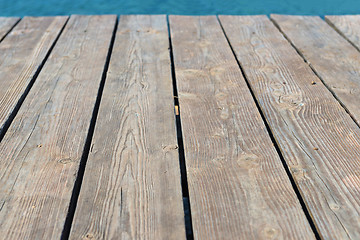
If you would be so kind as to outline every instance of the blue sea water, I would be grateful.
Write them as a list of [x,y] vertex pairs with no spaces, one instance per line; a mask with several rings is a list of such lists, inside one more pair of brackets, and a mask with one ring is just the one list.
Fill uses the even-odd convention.
[[81,14],[169,14],[192,15],[225,14],[237,14],[241,15],[248,14],[268,14],[272,13],[287,14],[322,15],[341,14],[360,14],[360,0],[0,0],[0,16],[23,16],[28,15],[37,16],[58,15]]

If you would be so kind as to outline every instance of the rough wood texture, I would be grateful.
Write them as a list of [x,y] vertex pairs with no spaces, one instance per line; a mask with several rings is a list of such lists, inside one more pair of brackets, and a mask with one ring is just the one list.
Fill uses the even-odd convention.
[[107,54],[115,23],[116,16],[72,16],[38,78],[21,107],[18,113],[0,145],[0,236],[4,239],[59,239],[63,228],[73,188],[84,146]]
[[360,100],[360,53],[345,39],[341,36],[324,21],[320,17],[273,15],[271,17],[303,56],[331,91],[356,120],[360,125],[360,110],[359,106]]
[[360,23],[360,15],[346,15],[344,16],[325,16],[325,20],[333,27],[338,31],[350,41],[360,50],[360,27],[359,29]]
[[60,32],[68,17],[25,17],[7,36],[0,44],[0,117],[0,134],[9,117],[17,105],[19,101],[23,96],[28,86],[52,45]]
[[15,17],[0,17],[0,42],[4,37],[12,28],[19,20],[21,18]]
[[321,236],[326,239],[360,239],[360,179],[359,175],[360,169],[360,131],[355,123],[294,49],[267,17],[263,16],[220,16],[221,21],[257,99],[277,142],[297,184]]
[[141,16],[121,16],[99,112],[90,152],[70,238],[77,239],[185,239],[184,213],[182,203],[179,160],[175,124],[168,36],[166,16]]
[[192,218],[195,239],[310,239],[314,237],[279,157],[273,145],[260,115],[220,26],[215,16],[199,17],[169,16],[179,97],[181,119],[182,123]]

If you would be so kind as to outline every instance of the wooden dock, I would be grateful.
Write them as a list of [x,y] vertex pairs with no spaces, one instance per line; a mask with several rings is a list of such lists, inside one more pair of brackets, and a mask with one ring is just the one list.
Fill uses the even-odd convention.
[[131,15],[118,17],[114,15],[88,16],[75,16],[0,18],[0,239],[251,239],[360,239],[360,16],[330,16],[326,17],[273,15],[269,18],[265,16],[195,16]]

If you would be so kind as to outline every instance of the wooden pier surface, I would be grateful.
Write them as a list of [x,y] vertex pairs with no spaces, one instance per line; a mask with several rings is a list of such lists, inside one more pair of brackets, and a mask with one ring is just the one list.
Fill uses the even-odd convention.
[[360,239],[360,29],[360,15],[318,17],[277,15],[265,16],[223,16],[105,15],[89,16],[73,15],[49,17],[0,18],[0,239],[257,239]]

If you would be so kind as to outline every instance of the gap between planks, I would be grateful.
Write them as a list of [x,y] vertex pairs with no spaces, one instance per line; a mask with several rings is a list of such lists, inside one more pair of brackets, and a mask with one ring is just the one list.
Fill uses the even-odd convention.
[[[358,194],[350,185],[356,183],[355,173],[359,167],[356,160],[358,155],[358,127],[344,110],[325,86],[318,82],[318,78],[290,44],[270,21],[265,16],[240,17],[222,16],[221,21],[226,21],[226,29],[241,64],[244,69],[267,118],[291,171],[299,187],[319,232],[322,237],[356,238],[357,208],[357,198],[352,197]],[[250,43],[252,47],[248,48],[243,47]]]
[[185,239],[184,213],[181,194],[180,170],[178,159],[178,147],[176,143],[176,129],[174,111],[173,92],[166,20],[166,16],[159,16],[133,15],[120,17],[119,24],[113,49],[93,137],[91,147],[84,174],[84,180],[82,185],[70,235],[70,239],[76,239],[84,237],[107,238],[118,236],[133,238],[168,239]]
[[0,43],[12,30],[16,25],[20,22],[21,18],[14,17],[8,18],[9,17],[3,18],[5,17],[0,17]]
[[[254,102],[248,100],[252,97],[246,84],[242,79],[241,72],[216,17],[212,16],[201,17],[181,16],[170,16],[170,25],[173,44],[175,68],[181,108],[181,115],[185,154],[188,176],[191,211],[195,238],[213,239],[220,238],[252,238],[256,239],[274,236],[285,238],[293,235],[309,239],[314,237],[313,233],[295,194],[288,177],[268,134],[264,124]],[[282,214],[291,215],[293,220],[297,222],[297,229],[287,222],[283,222]],[[276,201],[272,197],[271,191],[277,191]],[[272,188],[264,188],[265,181]],[[229,116],[238,121],[230,121]],[[273,205],[273,200],[277,202]]]
[[275,148],[280,158],[284,168],[290,181],[295,193],[298,198],[307,219],[315,236],[316,239],[321,239],[320,235],[313,220],[304,200],[296,183],[284,158],[279,145],[276,140],[267,120],[263,112],[251,86],[249,80],[244,71],[233,48],[221,22],[218,16],[217,19],[220,25],[229,45],[238,65],[245,80],[248,88],[250,92],[258,110],[264,123]]
[[90,123],[91,114],[95,103],[103,69],[115,22],[115,16],[72,16],[44,66],[35,83],[24,102],[0,145],[1,165],[1,197],[4,202],[0,215],[1,229],[1,235],[8,239],[37,238],[60,238],[63,228],[80,160],[85,143]]
[[[264,119],[263,119],[265,123],[266,125],[266,120]],[[94,112],[96,111],[95,109]],[[99,90],[99,92],[100,92],[100,91]],[[101,97],[100,96],[100,98],[101,98]],[[99,99],[99,101],[100,101],[100,100]],[[176,109],[176,108],[175,107],[175,109]],[[95,120],[94,119],[94,121],[95,121]],[[95,125],[95,122],[94,123]],[[270,132],[271,134],[271,131]],[[91,134],[90,133],[90,135],[91,135]],[[89,136],[88,137],[89,139]],[[91,137],[90,136],[90,138],[91,138]]]
[[192,221],[190,201],[187,175],[185,154],[181,122],[180,110],[179,97],[177,87],[175,66],[174,62],[173,49],[171,37],[171,30],[169,22],[169,16],[167,16],[167,22],[169,42],[169,50],[171,65],[171,70],[173,89],[175,111],[176,119],[175,117],[176,125],[177,135],[179,150],[179,160],[181,175],[181,181],[183,201],[184,212],[184,216],[187,240],[193,240],[194,238]]
[[115,39],[118,26],[118,17],[116,17],[115,24],[111,39],[109,48],[104,67],[104,70],[102,75],[100,84],[90,123],[89,130],[86,139],[84,147],[83,154],[81,158],[79,168],[75,182],[73,190],[70,201],[69,208],[65,221],[61,237],[62,240],[70,239],[69,238],[73,221],[82,184],[87,161],[89,153],[91,149],[91,144],[93,137],[95,127],[100,105],[107,74]]
[[[14,44],[14,42],[20,45],[14,54],[9,54],[5,48],[4,56],[10,55],[10,59],[6,59],[6,61],[18,61],[19,58],[25,58],[25,60],[21,60],[21,63],[13,64],[18,66],[14,69],[10,69],[9,66],[1,64],[0,68],[3,79],[2,81],[7,80],[6,85],[4,82],[0,98],[0,142],[1,142],[8,129],[37,78],[64,29],[68,21],[69,17],[43,17],[35,18],[25,17],[14,25],[11,31],[9,31],[0,48],[5,44]],[[22,51],[24,47],[28,44],[27,37],[37,38],[36,34],[40,35],[43,34],[39,40],[42,44],[35,49],[36,51],[31,52],[25,48],[25,56],[20,56],[24,54]],[[48,40],[47,35],[40,32],[43,24],[51,20],[53,21],[48,28],[42,30],[55,34],[53,40],[51,35]],[[39,24],[41,25],[31,28],[33,24]],[[8,39],[12,43],[7,43]],[[31,21],[33,20],[37,21],[35,23]],[[25,31],[25,35],[21,33]],[[37,42],[33,44],[38,44]]]
[[[357,106],[353,106],[359,102],[354,99],[346,99],[346,97],[337,94],[338,91],[335,88],[337,87],[332,86],[331,83],[326,80],[328,78],[322,76],[316,68],[316,60],[314,61],[310,60],[309,58],[305,56],[303,51],[299,48],[297,44],[294,43],[294,38],[290,38],[288,35],[288,30],[286,33],[275,19],[283,15],[271,15],[270,21],[271,20],[275,26],[289,43],[295,50],[303,59],[304,61],[310,68],[313,72],[329,91],[354,121],[356,125],[360,128],[360,114],[356,110]],[[359,48],[353,43],[344,35],[338,30],[337,30],[335,26],[331,24],[331,21],[325,17],[327,24],[334,30],[351,45],[359,51]],[[319,50],[313,50],[318,52],[317,54],[321,55]],[[340,79],[346,79],[345,75],[344,78],[337,78]]]

